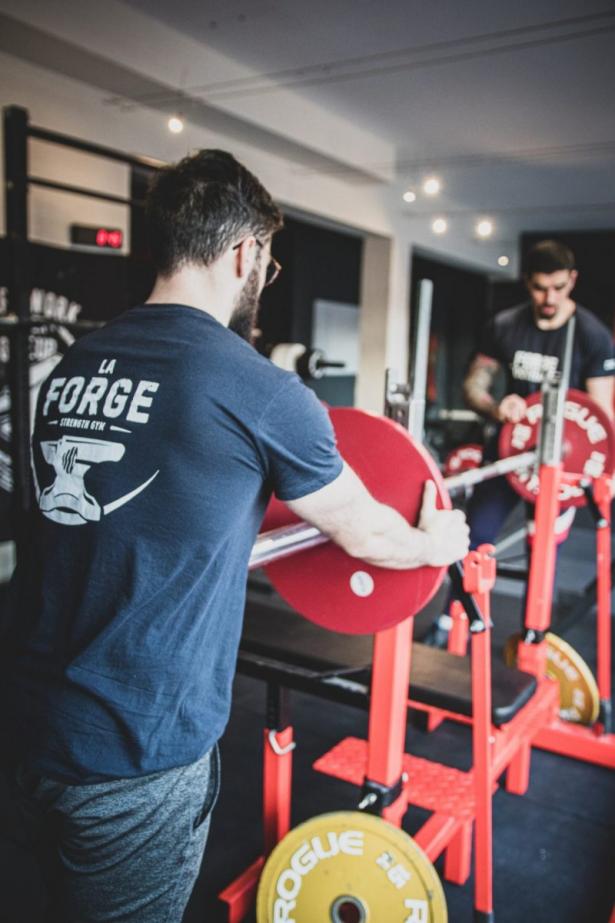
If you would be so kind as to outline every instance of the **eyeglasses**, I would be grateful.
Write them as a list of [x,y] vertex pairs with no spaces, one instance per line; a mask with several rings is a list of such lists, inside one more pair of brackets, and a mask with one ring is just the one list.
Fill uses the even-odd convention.
[[[270,286],[277,278],[282,270],[282,266],[275,258],[271,257],[267,265],[265,276],[264,288]],[[264,247],[264,243],[255,238],[256,243],[261,249]]]
[[[266,269],[264,287],[270,286],[277,278],[282,270],[282,266],[275,258],[271,257]],[[263,242],[255,238],[255,241],[259,248],[259,249],[263,249],[265,245]],[[240,241],[238,244],[234,245],[232,249],[234,250],[238,249],[243,241]]]

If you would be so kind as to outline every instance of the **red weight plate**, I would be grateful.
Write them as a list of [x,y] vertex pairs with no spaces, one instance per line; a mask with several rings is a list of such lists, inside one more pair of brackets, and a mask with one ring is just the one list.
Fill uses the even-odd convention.
[[483,459],[483,446],[479,444],[463,444],[458,446],[454,449],[446,456],[443,467],[443,473],[444,477],[452,476],[460,473],[464,471],[480,467]]
[[[612,423],[602,409],[584,392],[572,389],[567,392],[564,415],[563,454],[564,470],[571,474],[581,474],[595,478],[605,473],[612,474],[615,456],[615,437]],[[527,413],[519,423],[506,423],[502,428],[499,439],[499,457],[506,457],[534,449],[537,444],[542,413],[541,394],[537,393],[527,399]],[[538,492],[538,476],[536,472],[526,469],[506,475],[510,484],[521,497],[530,502],[535,502]],[[564,509],[572,506],[581,507],[586,501],[582,488],[578,485],[562,484],[560,491],[560,508]]]
[[[284,599],[307,618],[328,629],[351,634],[368,634],[390,627],[420,611],[430,600],[442,582],[446,568],[425,567],[401,571],[379,568],[350,557],[332,542],[268,565],[266,570],[273,584]],[[434,479],[438,489],[438,506],[449,509],[451,504],[442,479],[434,461],[422,446],[414,442],[404,428],[391,420],[351,408],[333,408],[330,412],[340,452],[378,500],[395,508],[410,522],[415,524],[419,515],[424,481]],[[268,522],[277,522],[273,515]]]

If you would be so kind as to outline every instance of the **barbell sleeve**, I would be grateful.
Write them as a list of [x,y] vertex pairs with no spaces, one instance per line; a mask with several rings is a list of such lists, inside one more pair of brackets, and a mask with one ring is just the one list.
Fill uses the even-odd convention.
[[[329,541],[329,537],[304,521],[293,525],[285,526],[259,534],[253,547],[249,562],[249,570],[256,569]],[[537,456],[535,451],[531,451],[501,459],[481,468],[469,470],[443,480],[450,494],[481,482],[535,464]]]

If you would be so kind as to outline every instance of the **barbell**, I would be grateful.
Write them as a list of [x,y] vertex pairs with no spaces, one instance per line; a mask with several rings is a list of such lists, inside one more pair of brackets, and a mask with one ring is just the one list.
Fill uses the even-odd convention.
[[[352,558],[314,527],[299,520],[286,505],[273,498],[250,557],[250,569],[264,566],[271,582],[282,597],[306,618],[329,630],[352,634],[369,634],[388,628],[421,611],[437,592],[448,568],[426,566],[405,570],[384,569]],[[505,424],[500,441],[501,458],[493,463],[444,479],[431,455],[403,427],[389,419],[352,408],[329,409],[339,451],[378,501],[395,508],[410,524],[418,522],[425,480],[435,481],[437,508],[451,509],[450,495],[494,477],[520,474],[524,492],[537,462],[536,443],[538,425],[533,426],[534,402],[528,401],[532,433],[522,441],[506,434],[514,424]],[[613,471],[613,428],[606,414],[582,392],[573,392],[574,406],[565,416],[564,463],[576,466],[567,472],[589,478],[588,460],[595,475]],[[600,466],[596,465],[597,452],[603,458]]]

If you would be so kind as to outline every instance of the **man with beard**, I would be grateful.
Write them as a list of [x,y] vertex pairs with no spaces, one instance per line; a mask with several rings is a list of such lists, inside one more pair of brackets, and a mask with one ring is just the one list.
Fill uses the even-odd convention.
[[[615,361],[611,334],[595,315],[575,302],[572,295],[578,275],[573,254],[567,246],[555,240],[545,240],[536,244],[527,254],[524,279],[530,301],[496,314],[485,332],[464,382],[464,392],[467,405],[498,426],[485,447],[484,462],[496,459],[500,424],[508,421],[518,422],[525,413],[527,397],[539,390],[543,379],[561,372],[569,320],[574,315],[576,320],[569,388],[584,390],[612,419],[613,413]],[[475,489],[467,509],[472,549],[484,543],[494,543],[506,519],[520,499],[504,477],[479,484]],[[450,617],[445,613],[435,620],[424,641],[435,646],[446,646]],[[562,513],[556,523],[558,544],[567,536],[575,513],[572,507]],[[491,394],[497,375],[502,373],[505,380],[503,397],[498,400]],[[527,504],[529,536],[533,533],[532,506]]]
[[[218,741],[226,725],[242,620],[248,559],[271,492],[357,557],[391,569],[446,564],[466,554],[467,526],[461,513],[436,510],[434,483],[427,486],[418,529],[390,508],[375,501],[339,455],[326,411],[298,377],[277,368],[249,345],[261,290],[281,269],[269,254],[272,236],[282,225],[282,216],[263,186],[228,153],[204,150],[158,173],[148,198],[147,225],[158,277],[149,299],[74,345],[41,388],[33,438],[33,466],[38,502],[28,560],[20,560],[11,589],[11,660],[4,672],[10,724],[2,737],[11,741],[11,765],[7,770],[15,807],[14,838],[25,848],[40,848],[56,892],[48,917],[66,923],[121,920],[125,923],[179,923],[199,869],[218,786]],[[9,883],[1,889],[6,907]]]

